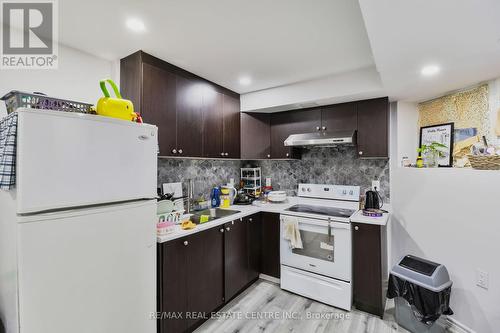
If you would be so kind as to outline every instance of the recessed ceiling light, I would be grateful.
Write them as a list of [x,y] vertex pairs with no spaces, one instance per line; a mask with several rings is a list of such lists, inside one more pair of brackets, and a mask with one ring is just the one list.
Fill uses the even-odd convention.
[[429,65],[422,68],[421,73],[424,76],[432,76],[438,74],[440,71],[440,67],[436,65]]
[[247,76],[242,76],[244,77],[240,77],[239,80],[240,85],[246,86],[251,84],[252,82],[251,78]]
[[142,32],[146,30],[144,23],[140,20],[136,18],[128,18],[126,22],[126,26],[131,30],[135,32]]

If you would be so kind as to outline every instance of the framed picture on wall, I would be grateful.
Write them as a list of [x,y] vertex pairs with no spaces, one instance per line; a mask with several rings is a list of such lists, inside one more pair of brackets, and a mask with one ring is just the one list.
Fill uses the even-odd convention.
[[422,147],[422,145],[431,145],[433,142],[437,142],[446,146],[447,147],[442,149],[443,154],[439,157],[438,162],[439,167],[452,167],[453,163],[453,156],[454,134],[454,123],[447,123],[443,124],[421,127],[420,130],[420,134],[419,147]]

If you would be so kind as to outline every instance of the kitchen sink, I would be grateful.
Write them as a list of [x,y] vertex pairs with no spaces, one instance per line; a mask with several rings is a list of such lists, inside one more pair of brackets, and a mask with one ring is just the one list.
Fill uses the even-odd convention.
[[200,224],[200,219],[201,215],[206,215],[210,216],[208,221],[203,223],[207,223],[214,220],[239,213],[240,213],[240,211],[227,209],[215,208],[216,213],[215,217],[211,217],[210,214],[210,210],[208,209],[200,211],[195,212],[191,217],[191,221],[196,224]]

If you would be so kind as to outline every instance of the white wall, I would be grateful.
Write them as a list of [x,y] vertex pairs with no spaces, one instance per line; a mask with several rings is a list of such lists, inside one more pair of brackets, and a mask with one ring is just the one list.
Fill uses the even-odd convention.
[[[467,169],[424,169],[396,168],[392,171],[391,182],[392,186],[391,201],[393,212],[391,223],[392,252],[391,259],[393,264],[401,255],[412,254],[423,257],[446,265],[453,281],[451,307],[455,313],[451,318],[481,333],[498,332],[500,325],[500,219],[497,209],[500,202],[500,171],[483,171]],[[489,272],[489,290],[484,290],[476,285],[476,268]]]
[[318,79],[262,90],[241,95],[241,111],[273,112],[306,107],[338,103],[357,100],[386,96],[378,73],[374,67],[368,68],[341,74],[333,75]]
[[[36,91],[45,93],[49,96],[95,104],[102,94],[99,87],[99,80],[103,78],[119,78],[119,73],[117,73],[117,67],[114,63],[68,47],[59,45],[59,65],[57,70],[0,70],[0,97],[12,90],[18,90],[30,92]],[[4,103],[0,103],[0,116],[5,114]]]
[[[446,265],[453,281],[451,306],[455,314],[449,318],[479,333],[497,332],[500,325],[500,266],[498,256],[500,252],[500,214],[495,210],[500,202],[500,171],[483,171],[468,169],[451,169],[447,168],[425,169],[401,168],[400,164],[402,156],[407,156],[414,162],[418,143],[418,112],[416,104],[397,102],[391,113],[391,204],[393,213],[388,230],[390,237],[390,252],[389,257],[392,267],[402,255],[409,254],[421,256]],[[476,268],[489,272],[489,290],[484,290],[476,285]],[[500,101],[491,96],[496,91],[498,82],[491,81],[490,88],[490,108],[496,108]]]

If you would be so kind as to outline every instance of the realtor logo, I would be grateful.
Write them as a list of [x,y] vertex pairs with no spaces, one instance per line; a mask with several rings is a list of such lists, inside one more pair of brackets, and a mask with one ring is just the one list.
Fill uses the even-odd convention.
[[2,28],[1,58],[0,69],[53,69],[57,68],[58,57],[57,54],[58,47],[57,42],[57,14],[55,1],[42,1],[36,2],[36,0],[31,2],[11,1],[3,1],[1,6]]

